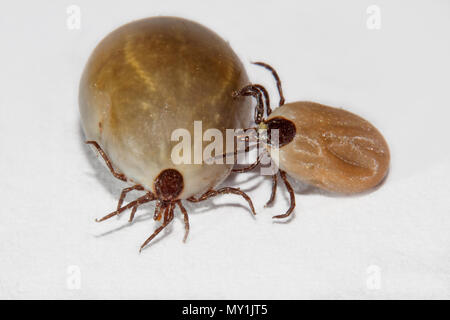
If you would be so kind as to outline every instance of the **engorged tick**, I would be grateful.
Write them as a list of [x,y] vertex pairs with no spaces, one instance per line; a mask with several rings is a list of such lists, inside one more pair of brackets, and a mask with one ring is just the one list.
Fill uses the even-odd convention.
[[[185,128],[193,135],[192,123],[201,119],[204,130],[215,128],[221,130],[224,135],[227,128],[241,128],[249,126],[251,105],[249,101],[233,99],[233,92],[250,83],[240,60],[228,44],[216,34],[200,24],[180,18],[168,17],[154,17],[130,23],[114,31],[101,41],[90,57],[81,79],[79,99],[82,124],[88,141],[100,154],[115,177],[132,185],[122,191],[116,210],[97,221],[103,221],[128,209],[132,209],[129,221],[131,222],[139,205],[157,200],[154,216],[155,221],[163,218],[162,225],[142,244],[141,249],[172,221],[176,205],[185,217],[185,240],[189,230],[188,214],[181,201],[199,202],[220,194],[231,193],[242,196],[248,203],[254,215],[254,208],[250,198],[238,188],[226,187],[214,190],[231,172],[232,164],[173,164],[170,151],[177,142],[170,139],[174,129]],[[146,192],[143,196],[122,206],[126,194],[133,190]]]

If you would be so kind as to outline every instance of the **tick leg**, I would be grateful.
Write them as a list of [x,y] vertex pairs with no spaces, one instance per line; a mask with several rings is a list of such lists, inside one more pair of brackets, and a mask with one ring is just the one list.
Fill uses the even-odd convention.
[[216,196],[220,194],[236,194],[241,196],[247,201],[253,215],[256,215],[256,213],[252,202],[249,196],[244,192],[237,188],[227,187],[225,187],[218,190],[210,190],[198,198],[191,197],[187,199],[188,201],[195,202],[200,202],[212,197]]
[[136,208],[141,205],[150,201],[155,200],[155,198],[152,193],[148,193],[143,196],[140,197],[134,201],[133,201],[113,212],[99,219],[96,219],[96,222],[100,222],[108,219],[119,214],[124,211],[131,208],[136,207]]
[[261,93],[264,98],[265,108],[266,112],[266,116],[270,115],[272,111],[271,107],[270,106],[270,98],[268,93],[264,86],[263,86],[259,84],[252,84],[245,87],[238,92],[243,92],[239,95],[250,96],[254,96],[258,103],[255,111],[259,111],[261,113],[260,115],[261,119],[264,112],[264,103],[263,105],[262,100]]
[[182,204],[180,199],[179,201],[178,199],[177,203],[182,213],[183,213],[185,226],[185,235],[183,241],[185,243],[188,236],[190,227],[189,226],[189,219],[188,214],[186,210]]
[[[243,134],[244,135],[235,136],[236,138],[240,138],[245,137],[245,141],[247,142],[244,149],[238,149],[238,144],[237,142],[234,146],[234,152],[232,153],[226,153],[221,155],[223,159],[227,163],[228,163],[227,158],[232,155],[234,156],[233,161],[234,164],[236,161],[236,156],[241,153],[246,153],[256,147],[258,148],[259,146],[259,138],[257,134],[255,136],[251,134],[247,135]],[[256,144],[254,144],[250,145],[250,138],[255,138],[256,140]],[[257,130],[257,128],[247,128],[242,130],[246,131],[250,129]],[[214,158],[218,158],[221,156],[217,156]]]
[[253,64],[261,66],[265,68],[270,71],[275,79],[278,91],[280,97],[279,106],[283,105],[285,103],[285,99],[283,95],[283,92],[280,79],[275,69],[269,65],[265,63],[261,62],[253,62]]
[[257,160],[249,166],[243,168],[233,169],[232,168],[232,172],[241,173],[247,172],[252,170],[259,165],[260,161],[260,157],[258,156]]
[[173,217],[173,204],[170,204],[164,208],[164,221],[162,225],[156,229],[152,235],[141,245],[139,252],[141,252],[144,247],[155,237],[172,221]]
[[254,87],[260,90],[263,95],[265,100],[266,110],[266,116],[270,115],[272,111],[272,110],[270,106],[270,100],[269,95],[267,91],[263,86],[258,84],[254,84]]
[[173,203],[169,203],[167,206],[167,211],[164,211],[164,217],[163,224],[168,222],[167,221],[170,219],[171,214],[173,217],[173,213],[174,205]]
[[156,204],[153,218],[155,221],[159,221],[161,218],[162,209],[161,202],[157,202],[157,204]]
[[254,120],[257,125],[263,121],[264,110],[264,106],[263,95],[257,86],[261,87],[263,86],[257,85],[258,86],[252,85],[248,85],[233,94],[235,97],[242,96],[251,96],[255,98],[257,100],[257,104],[255,108]]
[[280,175],[285,185],[289,192],[290,196],[290,206],[286,213],[281,215],[274,216],[273,218],[285,218],[289,216],[291,214],[295,207],[295,195],[293,189],[287,179],[285,171],[280,170]]
[[94,146],[97,150],[104,160],[109,169],[114,176],[115,177],[120,180],[125,181],[127,181],[127,179],[125,175],[121,173],[116,172],[113,167],[111,163],[111,162],[106,154],[99,145],[96,141],[86,141],[86,144],[90,144]]
[[[247,172],[252,170],[259,165],[261,159],[262,153],[258,154],[256,161],[249,166],[243,168],[233,169],[232,168],[232,172],[240,173]],[[259,141],[257,141],[257,147],[259,150]]]
[[175,217],[174,216],[175,203],[171,203],[169,209],[169,220],[171,220]]
[[127,193],[133,190],[137,190],[141,191],[145,189],[140,185],[133,185],[135,186],[124,188],[122,191],[118,202],[117,209],[118,211],[122,205]]
[[[237,146],[236,144],[235,149],[233,153],[226,153],[222,155],[222,156],[224,160],[229,156],[234,155],[235,157],[238,153],[245,152],[243,153],[248,152],[255,147],[259,145],[256,144],[252,144],[254,145],[247,145],[244,150],[237,150]],[[220,156],[221,155],[217,156],[220,157]],[[236,160],[235,158],[234,161]]]
[[277,173],[272,175],[272,188],[271,195],[269,200],[266,204],[265,207],[266,207],[273,203],[274,200],[276,195],[277,183]]
[[138,207],[138,205],[135,205],[132,209],[129,220],[130,224],[133,220]]

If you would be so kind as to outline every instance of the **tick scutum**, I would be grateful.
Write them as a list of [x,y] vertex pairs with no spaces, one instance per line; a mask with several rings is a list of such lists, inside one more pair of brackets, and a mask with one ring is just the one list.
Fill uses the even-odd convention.
[[268,140],[270,144],[272,144],[271,139],[271,131],[277,128],[278,132],[278,137],[279,141],[278,143],[278,147],[281,147],[291,142],[294,138],[296,133],[296,129],[295,125],[292,121],[279,117],[268,120],[266,123],[268,130]]
[[155,180],[155,184],[154,184],[156,195],[160,200],[166,201],[175,200],[179,196],[182,191],[184,186],[184,182],[182,174],[178,170],[172,169],[165,169],[159,174]]

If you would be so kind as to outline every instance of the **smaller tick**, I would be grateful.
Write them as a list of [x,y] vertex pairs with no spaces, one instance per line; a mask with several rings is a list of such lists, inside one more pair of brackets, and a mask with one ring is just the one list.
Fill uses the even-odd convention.
[[[252,132],[262,129],[267,130],[267,136],[263,142],[259,134],[254,137],[258,144],[262,141],[266,150],[279,168],[279,173],[290,195],[290,206],[286,213],[274,216],[274,218],[285,218],[290,216],[295,207],[295,195],[292,187],[287,179],[286,174],[296,179],[328,191],[349,194],[366,191],[378,185],[385,177],[389,169],[390,155],[388,146],[382,135],[372,124],[360,117],[347,111],[313,102],[304,101],[285,104],[280,78],[274,68],[264,62],[253,63],[270,70],[275,80],[280,98],[279,107],[272,112],[269,95],[264,87],[258,84],[252,84],[244,87],[234,93],[235,98],[250,96],[256,99],[254,121],[257,126]],[[272,175],[272,192],[266,206],[271,204],[275,200],[278,172]],[[234,169],[233,172],[244,172],[252,170],[260,164],[261,153],[255,163],[246,168]],[[273,129],[278,129],[278,143],[272,143],[271,138]]]

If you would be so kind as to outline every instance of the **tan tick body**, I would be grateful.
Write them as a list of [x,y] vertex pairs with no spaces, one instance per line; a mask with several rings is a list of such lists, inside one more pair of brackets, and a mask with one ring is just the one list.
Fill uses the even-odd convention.
[[344,193],[353,193],[365,191],[377,185],[385,176],[388,170],[390,156],[387,144],[380,132],[370,123],[358,116],[342,109],[334,108],[312,102],[296,102],[286,104],[274,110],[266,121],[279,117],[292,121],[297,129],[294,139],[289,143],[279,148],[279,168],[285,171],[292,177],[329,191]]

